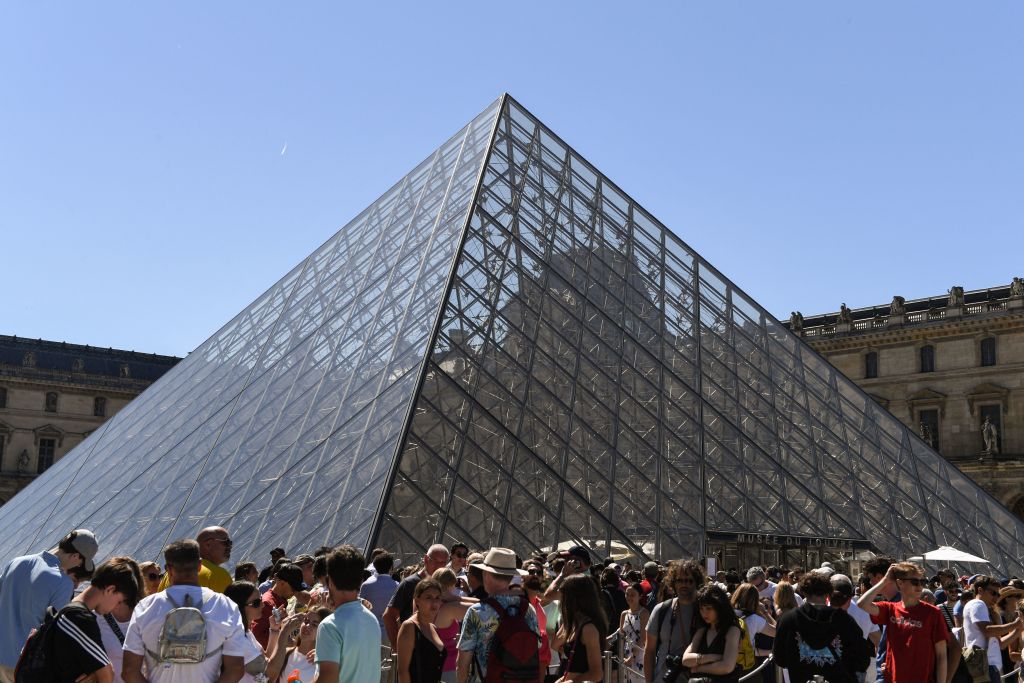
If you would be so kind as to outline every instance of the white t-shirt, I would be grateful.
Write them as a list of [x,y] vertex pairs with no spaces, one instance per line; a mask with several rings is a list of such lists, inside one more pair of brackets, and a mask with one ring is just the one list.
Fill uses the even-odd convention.
[[[139,655],[144,655],[150,683],[214,683],[221,674],[221,655],[244,657],[249,649],[238,607],[233,601],[221,594],[195,586],[175,585],[165,591],[148,596],[136,606],[126,632],[124,650]],[[169,592],[178,605],[182,607],[186,595],[191,596],[193,605],[198,605],[201,599],[207,631],[207,653],[223,647],[222,651],[199,664],[179,665],[168,663],[158,665],[147,650],[157,652],[160,634],[167,613],[174,607],[167,597]]]
[[776,583],[768,580],[765,580],[761,588],[758,592],[760,598],[766,598],[773,599],[777,585]]
[[855,600],[851,599],[845,608],[850,617],[851,616],[861,629],[866,640],[871,633],[881,630],[877,624],[873,623],[869,614],[858,606]]
[[300,680],[304,683],[312,683],[316,670],[316,665],[308,661],[307,656],[302,654],[295,648],[287,657],[284,666],[280,675],[280,683],[286,683],[289,675],[294,670],[298,669],[300,673]]
[[993,623],[990,614],[988,606],[980,599],[974,598],[966,603],[963,612],[963,624],[966,646],[973,647],[985,648],[987,652],[989,665],[1001,670],[1002,661],[998,638],[987,638],[978,626],[978,622],[984,622]]
[[751,644],[756,649],[755,641],[756,635],[763,630],[767,623],[764,618],[757,614],[752,614],[748,616],[744,616],[739,610],[735,610],[736,615],[743,618],[746,626]]
[[[111,662],[114,672],[114,683],[121,683],[123,680],[121,676],[123,659],[123,650],[121,642],[113,631],[105,616],[95,613],[102,641],[103,648]],[[114,620],[120,630],[122,635],[126,634],[128,626],[130,622],[122,622]]]
[[[264,652],[262,647],[250,629],[245,635],[247,646],[247,650],[243,656],[243,663],[246,664],[254,660],[264,657],[263,661],[265,662]],[[251,674],[247,672],[242,675],[241,683],[257,683],[257,679]]]

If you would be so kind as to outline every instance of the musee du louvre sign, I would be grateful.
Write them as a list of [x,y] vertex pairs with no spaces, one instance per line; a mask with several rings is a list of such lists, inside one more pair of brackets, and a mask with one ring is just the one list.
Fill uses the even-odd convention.
[[843,551],[864,550],[871,550],[875,547],[871,542],[861,539],[831,538],[787,535],[780,535],[753,533],[737,533],[707,532],[709,542],[723,542],[741,544],[750,544],[769,547],[814,548],[825,548]]
[[[410,560],[432,542],[513,547],[523,555],[567,542],[663,560],[704,555],[708,531],[782,540],[811,538],[854,544],[869,538],[881,553],[903,558],[946,544],[989,559],[999,575],[1024,575],[1024,524],[827,362],[680,238],[705,229],[698,224],[667,227],[511,97],[499,98],[131,403],[0,509],[0,560],[50,547],[71,528],[88,527],[99,535],[102,551],[155,560],[164,544],[215,523],[230,528],[237,559],[263,558],[276,545],[297,553],[344,541],[365,548],[383,546]],[[736,250],[747,246],[723,233]]]

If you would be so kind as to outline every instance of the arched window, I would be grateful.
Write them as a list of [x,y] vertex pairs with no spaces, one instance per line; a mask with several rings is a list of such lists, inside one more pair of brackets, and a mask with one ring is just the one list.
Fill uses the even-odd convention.
[[94,397],[94,416],[101,417],[106,417],[106,399],[103,397]]
[[867,353],[865,356],[865,363],[864,374],[865,378],[878,378],[878,353],[873,351]]
[[981,366],[992,366],[996,365],[996,341],[994,337],[987,337],[989,338],[982,339],[980,347],[981,355]]
[[930,345],[921,347],[920,352],[920,372],[934,372],[935,368],[935,359],[934,346]]
[[51,412],[56,413],[58,405],[58,394],[55,392],[47,392],[45,398],[45,412]]

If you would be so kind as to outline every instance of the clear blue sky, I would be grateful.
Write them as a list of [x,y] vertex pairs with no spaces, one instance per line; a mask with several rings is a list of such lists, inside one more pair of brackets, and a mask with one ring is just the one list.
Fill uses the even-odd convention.
[[217,2],[4,3],[0,11],[0,230],[2,236],[0,333],[182,355],[194,348],[506,89],[744,289],[781,318],[795,308],[809,314],[885,302],[895,293],[912,298],[943,292],[954,283],[973,289],[1003,284],[1024,272],[1024,40],[1023,2],[521,2],[318,3]]

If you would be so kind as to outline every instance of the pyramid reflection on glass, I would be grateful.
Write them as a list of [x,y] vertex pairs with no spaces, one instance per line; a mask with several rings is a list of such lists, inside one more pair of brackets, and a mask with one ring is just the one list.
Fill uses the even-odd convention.
[[1003,574],[1024,572],[1024,525],[749,298],[507,95],[491,106],[217,333],[0,511],[0,560],[50,546],[66,531],[83,525],[98,532],[102,550],[152,559],[166,542],[223,523],[235,539],[234,559],[262,558],[276,545],[298,553],[326,543],[385,546],[409,558],[433,541],[514,547],[522,553],[568,542],[666,559],[703,554],[707,531],[869,540],[878,551],[902,557],[950,544],[989,559]]

